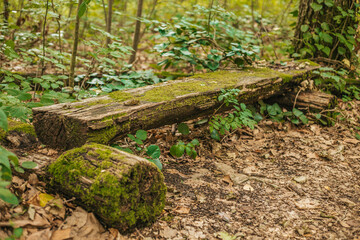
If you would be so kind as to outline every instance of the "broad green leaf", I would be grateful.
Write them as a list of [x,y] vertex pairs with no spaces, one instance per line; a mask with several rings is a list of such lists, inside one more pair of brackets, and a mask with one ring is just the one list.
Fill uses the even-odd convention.
[[309,28],[309,25],[302,25],[301,28],[302,33],[303,32],[307,32]]
[[10,191],[9,189],[4,189],[0,188],[0,199],[1,199],[5,202],[15,205],[18,205],[19,203],[19,202],[16,196],[11,192]]
[[322,49],[320,50],[323,51],[328,57],[330,55],[331,49],[329,47],[325,47]]
[[360,140],[360,134],[358,133],[355,134],[356,139]]
[[21,165],[21,167],[25,168],[26,169],[32,169],[38,166],[37,165],[35,162],[29,161],[25,161],[27,162],[23,162]]
[[184,123],[180,123],[177,128],[180,133],[184,135],[188,135],[190,131],[189,132],[189,128],[188,125]]
[[160,160],[158,159],[148,159],[148,160],[156,165],[160,171],[163,169],[163,166]]
[[322,10],[323,6],[314,2],[310,4],[311,7],[311,9],[312,7],[315,12],[318,11]]
[[143,130],[138,130],[135,135],[136,137],[144,141],[145,140],[147,139],[147,131]]
[[161,153],[159,146],[155,145],[150,145],[147,149],[147,155],[153,159],[158,159],[160,157]]
[[292,111],[293,113],[296,117],[301,117],[299,116],[303,115],[303,112],[295,108],[294,107]]
[[220,137],[219,133],[215,128],[211,133],[211,138],[212,138],[217,141],[220,141],[221,140]]
[[199,145],[199,141],[197,139],[193,139],[191,142],[191,144],[195,145],[193,146],[198,146]]
[[175,157],[179,157],[183,156],[185,150],[185,146],[184,145],[176,144],[178,145],[173,145],[170,149],[170,151],[171,155]]
[[324,2],[326,6],[331,7],[335,6],[334,5],[334,0],[325,0]]
[[8,124],[7,117],[5,113],[1,108],[0,111],[0,128],[1,128],[6,131],[8,131]]
[[14,237],[16,238],[20,238],[21,237],[23,233],[23,229],[21,228],[15,228],[13,232]]
[[87,4],[84,0],[84,2],[82,2],[79,8],[78,13],[79,18],[81,18],[85,13],[87,9]]

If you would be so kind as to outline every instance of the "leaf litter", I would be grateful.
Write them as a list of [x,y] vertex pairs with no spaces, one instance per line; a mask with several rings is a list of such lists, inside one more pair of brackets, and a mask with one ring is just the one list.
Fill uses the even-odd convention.
[[[360,141],[354,137],[354,132],[349,126],[354,123],[359,123],[359,101],[340,105],[348,121],[339,123],[332,127],[324,127],[314,124],[297,127],[288,123],[279,123],[266,120],[261,122],[250,135],[239,131],[226,138],[220,143],[213,140],[205,127],[195,127],[196,120],[188,122],[190,134],[179,137],[188,142],[195,138],[199,139],[198,157],[194,159],[183,157],[176,159],[171,156],[168,150],[180,138],[172,136],[172,126],[167,126],[149,131],[150,139],[146,140],[146,144],[158,144],[162,150],[161,160],[164,166],[163,172],[168,189],[166,206],[158,221],[150,226],[122,236],[116,229],[107,229],[97,220],[95,216],[72,203],[73,199],[66,199],[46,192],[44,185],[33,172],[28,177],[14,176],[12,189],[23,202],[15,208],[0,202],[0,240],[11,234],[12,226],[24,228],[22,239],[51,239],[55,240],[72,239],[244,239],[360,239]],[[42,162],[56,158],[60,153],[42,146],[29,151],[14,149],[18,156],[26,155],[23,159],[36,159]],[[129,144],[124,140],[123,145]]]

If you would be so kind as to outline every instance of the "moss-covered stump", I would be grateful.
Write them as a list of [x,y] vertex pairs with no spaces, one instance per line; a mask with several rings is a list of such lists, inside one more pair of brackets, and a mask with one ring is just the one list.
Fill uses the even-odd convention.
[[319,68],[314,63],[302,63],[306,68],[285,72],[281,72],[264,68],[250,68],[235,72],[223,71],[196,75],[180,80],[176,80],[145,87],[123,91],[113,92],[108,95],[73,103],[67,103],[33,109],[34,124],[39,140],[43,143],[55,148],[61,148],[68,149],[80,146],[87,142],[94,142],[106,144],[117,138],[140,129],[145,130],[202,116],[213,113],[214,109],[219,108],[220,103],[216,100],[222,89],[240,88],[239,102],[252,103],[282,93],[292,86],[297,85],[305,78],[312,74],[312,70]]
[[87,210],[95,213],[103,223],[110,227],[116,228],[123,232],[130,231],[136,227],[142,226],[152,222],[160,215],[164,207],[165,201],[166,188],[162,174],[155,165],[147,160],[111,147],[98,144],[89,144],[78,148],[70,150],[61,155],[58,159],[47,168],[48,176],[50,180],[49,186],[69,197],[75,197],[78,204],[82,206]]
[[5,144],[9,144],[9,143],[16,147],[28,147],[36,143],[36,135],[35,130],[32,124],[22,122],[13,120],[12,119],[8,119],[8,131],[6,132],[2,129],[0,129],[0,142]]

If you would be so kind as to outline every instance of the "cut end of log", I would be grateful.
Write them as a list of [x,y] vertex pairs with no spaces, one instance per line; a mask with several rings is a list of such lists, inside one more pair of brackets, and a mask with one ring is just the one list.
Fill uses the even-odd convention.
[[166,187],[164,183],[164,178],[162,174],[155,165],[147,160],[111,147],[98,144],[88,144],[79,148],[73,149],[66,152],[47,168],[47,171],[51,180],[50,187],[70,197],[76,197],[79,205],[83,206],[86,210],[94,212],[107,226],[119,229],[122,232],[128,232],[139,226],[143,226],[155,221],[162,211],[165,205],[165,201]]

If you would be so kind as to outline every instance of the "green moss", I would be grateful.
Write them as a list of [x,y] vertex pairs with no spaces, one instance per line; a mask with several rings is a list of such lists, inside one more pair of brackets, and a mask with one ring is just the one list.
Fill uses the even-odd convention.
[[[16,132],[23,133],[36,137],[35,129],[34,128],[32,124],[22,122],[13,120],[12,119],[8,119],[8,132]],[[6,137],[8,133],[7,133],[2,129],[0,129],[0,141],[1,141]]]
[[[153,164],[136,163],[126,164],[126,160],[119,150],[106,146],[97,144],[89,144],[79,148],[73,149],[64,153],[53,163],[48,167],[47,171],[51,174],[52,178],[51,185],[61,189],[66,193],[71,194],[81,201],[82,206],[100,216],[105,223],[109,226],[118,228],[122,231],[126,231],[155,220],[161,213],[165,205],[165,201],[166,187],[163,181],[163,176]],[[89,187],[83,187],[82,183],[83,179],[87,179]],[[116,175],[117,169],[121,169],[120,174]]]
[[106,100],[105,99],[103,100],[99,100],[91,102],[88,103],[84,105],[78,105],[73,107],[76,108],[80,108],[93,106],[103,104],[107,104],[113,102],[114,102],[114,101],[110,99]]
[[289,74],[280,73],[274,70],[266,68],[246,68],[243,70],[238,72],[220,71],[203,74],[197,74],[190,78],[189,81],[181,82],[176,82],[171,84],[165,85],[161,83],[154,85],[156,87],[140,95],[134,95],[121,91],[110,93],[110,97],[118,101],[125,101],[133,98],[142,101],[159,102],[172,100],[179,96],[199,92],[204,92],[211,91],[222,88],[228,88],[240,83],[250,77],[256,77],[267,78],[280,77],[289,82],[293,76]]
[[301,60],[296,60],[296,62],[300,63],[304,63],[304,62],[309,64],[311,66],[320,66],[320,65],[310,60],[306,59],[299,59]]
[[117,129],[116,125],[112,124],[111,125],[111,126],[100,130],[91,132],[88,135],[88,139],[87,137],[88,142],[93,142],[103,144],[108,144],[112,138],[113,139],[116,135],[117,133]]
[[109,95],[111,98],[119,102],[123,102],[130,99],[134,98],[135,97],[131,94],[123,91],[114,91],[116,92],[111,92]]
[[158,72],[154,73],[159,77],[163,77],[168,78],[174,79],[172,80],[182,77],[188,77],[192,75],[190,74],[189,74],[182,72],[173,72],[161,71],[163,72]]

